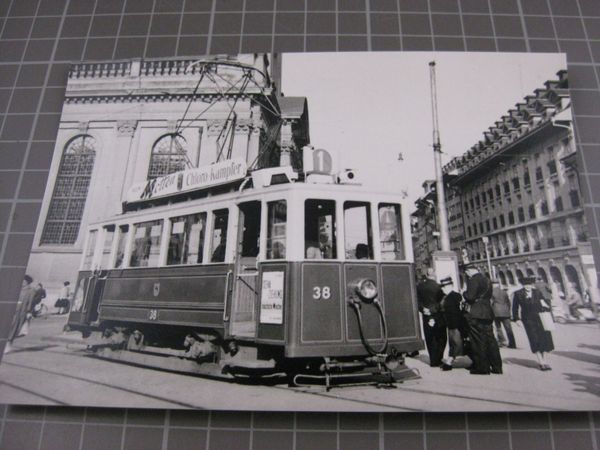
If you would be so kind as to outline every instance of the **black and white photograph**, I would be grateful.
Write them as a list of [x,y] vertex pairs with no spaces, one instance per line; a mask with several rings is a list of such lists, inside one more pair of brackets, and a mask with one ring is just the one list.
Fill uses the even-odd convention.
[[345,53],[266,53],[78,62],[71,65],[47,183],[28,264],[0,368],[0,403],[9,404],[184,409],[298,411],[541,411],[597,409],[600,392],[600,293],[583,204],[590,194],[581,174],[564,53],[349,52]]

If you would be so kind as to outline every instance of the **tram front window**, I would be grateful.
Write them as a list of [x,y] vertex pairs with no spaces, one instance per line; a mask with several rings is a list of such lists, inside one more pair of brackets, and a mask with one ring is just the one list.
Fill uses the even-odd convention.
[[281,201],[269,202],[268,205],[268,218],[267,241],[267,259],[281,259],[286,257],[286,232],[287,208],[285,200],[279,200]]
[[305,254],[307,259],[335,259],[337,256],[336,246],[335,215],[335,201],[329,200],[307,199],[305,203]]
[[147,222],[136,224],[135,229],[134,241],[130,261],[130,267],[154,267],[158,266],[162,232],[163,220],[156,220]]
[[405,259],[404,246],[403,242],[400,209],[400,205],[396,204],[392,204],[380,203],[378,210],[380,234],[381,251],[383,260],[401,260]]
[[184,216],[176,217],[171,219],[172,224],[167,261],[167,265],[192,264],[197,264],[202,262],[206,221],[206,213],[200,213]]
[[228,212],[227,208],[222,210],[213,211],[213,230],[211,242],[211,262],[225,262],[225,254],[227,239]]
[[348,201],[344,203],[344,224],[345,246],[345,253],[346,259],[373,259],[372,234],[370,211],[370,204],[365,202],[354,202]]

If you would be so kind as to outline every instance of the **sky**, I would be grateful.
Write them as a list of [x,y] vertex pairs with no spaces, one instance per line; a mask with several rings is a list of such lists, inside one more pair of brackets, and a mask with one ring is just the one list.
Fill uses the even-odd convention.
[[287,96],[305,96],[308,100],[310,136],[313,147],[327,150],[333,158],[334,169],[355,168],[363,185],[374,189],[397,192],[408,191],[408,201],[414,201],[423,193],[422,182],[434,178],[434,170],[429,62],[436,61],[437,96],[443,164],[464,153],[483,137],[483,132],[517,103],[538,88],[543,88],[545,80],[556,79],[556,72],[567,67],[564,54],[389,52],[350,52],[346,53],[322,53],[284,54],[282,58],[282,92]]

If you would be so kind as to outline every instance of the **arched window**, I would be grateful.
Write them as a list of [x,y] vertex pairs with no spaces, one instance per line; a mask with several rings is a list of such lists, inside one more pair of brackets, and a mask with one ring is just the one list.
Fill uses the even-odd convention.
[[513,275],[511,271],[512,270],[507,270],[506,273],[507,280],[509,285],[515,285],[515,280]]
[[41,239],[41,244],[72,244],[76,242],[80,227],[95,159],[96,140],[88,135],[79,135],[70,140],[65,147],[54,185],[54,189]]
[[186,146],[186,141],[180,134],[172,133],[163,136],[156,141],[153,147],[148,174],[148,180],[179,171],[184,170],[188,161]]

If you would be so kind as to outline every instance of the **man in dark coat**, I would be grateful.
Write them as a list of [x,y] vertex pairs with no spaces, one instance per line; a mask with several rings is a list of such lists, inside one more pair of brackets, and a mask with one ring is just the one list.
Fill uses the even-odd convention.
[[428,269],[426,278],[417,284],[417,295],[419,311],[422,313],[422,319],[426,345],[430,360],[430,367],[438,367],[442,365],[442,360],[447,340],[446,327],[441,309],[440,301],[444,298],[444,294],[439,283],[435,280],[435,276],[432,269]]
[[490,301],[492,294],[492,286],[490,280],[480,273],[476,266],[468,265],[464,267],[465,273],[468,278],[463,296],[468,305],[465,316],[469,326],[469,335],[471,346],[471,357],[473,364],[470,370],[470,374],[502,374],[502,362],[497,342],[493,333],[493,322],[494,316]]
[[451,277],[439,280],[445,296],[442,302],[442,308],[447,330],[449,350],[448,357],[443,361],[442,368],[445,371],[452,370],[454,361],[458,357],[465,355],[464,346],[464,340],[468,334],[466,321],[461,306],[463,300],[461,294],[454,290],[454,283]]
[[504,346],[505,342],[505,338],[501,328],[503,326],[508,339],[508,348],[516,349],[516,344],[511,325],[511,307],[510,300],[506,291],[501,288],[498,281],[494,280],[492,283],[492,292],[491,303],[494,315],[494,320],[496,328],[497,341],[500,346]]

